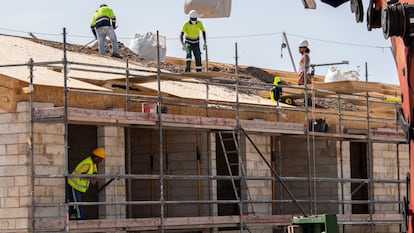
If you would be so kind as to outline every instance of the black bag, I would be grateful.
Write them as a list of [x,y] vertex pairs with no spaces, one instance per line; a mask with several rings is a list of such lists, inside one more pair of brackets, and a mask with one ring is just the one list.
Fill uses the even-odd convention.
[[309,130],[309,131],[320,132],[327,132],[329,128],[328,125],[324,119],[320,118],[319,119],[312,120],[314,119],[309,120],[309,126],[308,124]]

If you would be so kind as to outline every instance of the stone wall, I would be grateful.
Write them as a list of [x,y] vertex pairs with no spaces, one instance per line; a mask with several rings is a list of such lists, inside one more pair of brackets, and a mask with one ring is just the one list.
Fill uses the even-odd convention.
[[[280,140],[280,143],[276,143],[273,153],[275,154],[275,167],[281,177],[295,177],[302,178],[295,180],[285,180],[286,185],[296,199],[305,201],[300,203],[303,209],[309,213],[311,208],[313,214],[322,213],[337,213],[338,210],[336,205],[320,202],[324,200],[338,201],[337,193],[338,189],[336,182],[321,181],[309,183],[307,179],[310,173],[310,177],[337,178],[337,146],[335,141],[320,139],[313,139],[308,153],[307,143],[305,138],[281,137],[274,140]],[[279,214],[302,214],[299,208],[293,203],[282,203],[277,205],[274,211]],[[292,200],[287,192],[276,181],[276,187],[275,191],[277,200]],[[312,197],[312,202],[309,202],[309,197]]]
[[[165,130],[163,133],[163,161],[164,175],[177,175],[184,176],[207,175],[209,171],[209,157],[207,153],[207,133],[192,131],[185,131]],[[160,174],[160,156],[159,137],[158,130],[148,129],[135,129],[131,131],[132,165],[133,174]],[[210,198],[209,189],[209,181],[205,180],[187,179],[164,179],[164,200],[173,201],[196,200],[207,200]],[[132,197],[134,201],[160,201],[160,183],[159,179],[141,179],[132,181]],[[172,217],[205,215],[209,213],[208,205],[194,204],[186,204],[172,205],[166,205],[165,212],[167,216]],[[146,217],[159,216],[160,207],[157,205],[143,204],[139,209],[135,208],[132,213],[136,217]]]
[[[124,128],[117,126],[98,126],[98,146],[105,147],[106,157],[103,163],[99,164],[98,170],[100,174],[113,175],[121,175],[125,174],[125,145]],[[100,195],[101,201],[106,202],[126,202],[126,194],[125,179],[114,179],[103,191],[103,195]],[[105,219],[121,219],[126,218],[126,209],[125,205],[108,205],[104,206],[100,206],[100,215]],[[107,177],[104,181],[100,181],[100,185],[101,187],[111,179]]]
[[29,215],[30,217],[31,196],[30,192],[31,182],[30,176],[31,172],[30,167],[30,160],[27,142],[29,130],[29,126],[28,121],[29,117],[27,105],[18,104],[16,113],[10,113],[0,110],[0,130],[1,134],[0,139],[0,215],[0,230],[7,232],[27,232],[30,228]]

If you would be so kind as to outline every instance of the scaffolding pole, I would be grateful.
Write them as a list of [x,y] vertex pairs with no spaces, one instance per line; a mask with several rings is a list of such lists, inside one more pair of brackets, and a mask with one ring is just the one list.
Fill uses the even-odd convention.
[[[68,203],[53,203],[50,205],[64,205],[66,213],[65,218],[65,231],[69,232],[68,206],[75,204],[88,205],[128,205],[155,204],[159,204],[160,208],[160,232],[165,232],[165,206],[171,204],[208,204],[209,206],[220,203],[234,203],[239,205],[240,214],[240,218],[239,222],[240,232],[244,231],[246,226],[243,219],[243,211],[245,203],[304,203],[315,204],[315,211],[317,203],[341,203],[343,213],[345,208],[344,204],[361,203],[367,203],[370,207],[370,221],[366,224],[370,225],[372,231],[375,223],[382,223],[376,222],[373,218],[375,207],[375,203],[385,203],[388,201],[375,201],[371,193],[369,200],[364,201],[344,200],[344,182],[361,182],[361,180],[355,179],[345,179],[343,174],[342,139],[339,140],[340,144],[340,154],[341,177],[335,181],[341,183],[341,200],[314,200],[310,198],[303,200],[298,200],[293,197],[292,200],[245,200],[243,197],[243,188],[240,189],[240,200],[199,200],[174,201],[164,200],[164,181],[171,179],[204,179],[208,180],[223,179],[239,179],[241,184],[250,179],[258,179],[262,180],[273,179],[265,176],[261,177],[258,176],[254,177],[243,174],[241,166],[243,162],[241,155],[240,149],[238,149],[238,159],[239,173],[237,177],[224,177],[209,175],[198,175],[173,176],[164,174],[164,165],[162,108],[164,99],[161,94],[161,76],[159,52],[159,39],[157,30],[157,79],[158,85],[157,98],[157,126],[159,134],[160,164],[160,175],[149,176],[132,174],[131,170],[131,154],[130,127],[127,125],[127,155],[129,158],[127,161],[128,171],[126,175],[118,175],[117,178],[128,179],[129,189],[131,189],[131,179],[160,179],[160,201],[133,201],[128,190],[128,200],[124,202],[102,202],[92,203],[88,202]],[[30,69],[30,116],[31,122],[29,134],[30,139],[31,167],[32,171],[31,184],[32,205],[31,214],[32,219],[31,230],[35,232],[35,207],[43,204],[35,204],[34,183],[36,178],[51,178],[50,176],[35,175],[34,146],[34,141],[33,141],[35,117],[33,112],[35,99],[34,94],[33,69],[35,63],[31,59],[28,64]],[[88,94],[92,93],[99,94],[98,92],[92,91],[88,91],[70,90],[67,86],[67,66],[69,63],[66,57],[66,31],[64,27],[63,32],[64,45],[63,50],[64,100],[64,111],[62,120],[64,125],[64,145],[65,153],[64,172],[63,176],[56,175],[52,178],[67,178],[75,175],[68,174],[68,94],[74,92]],[[239,87],[240,83],[238,72],[238,49],[235,43],[236,65],[235,73],[236,81],[235,87],[236,93],[236,124],[238,148],[241,148],[240,144],[241,132],[248,138],[269,167],[269,168],[283,186],[283,180],[289,180],[289,177],[282,177],[277,174],[272,165],[267,162],[247,133],[241,126],[240,114],[243,110],[239,98]],[[375,118],[370,116],[369,109],[369,96],[366,92],[367,115],[366,118],[368,133],[366,138],[370,163],[372,163],[372,151],[371,144],[374,142],[369,133],[371,129],[370,121]],[[129,66],[127,59],[125,68],[126,84],[126,94],[106,93],[101,94],[117,96],[124,96],[126,99],[126,111],[129,111],[129,102],[131,97],[139,97],[141,96],[129,94]],[[372,173],[372,164],[370,164],[369,176],[367,180],[371,190],[375,182],[385,182],[396,183],[398,186],[398,192],[400,193],[400,184],[399,171],[400,167],[399,154],[399,149],[397,143],[397,154],[398,178],[396,182],[388,181],[374,180]],[[334,180],[317,178],[310,176],[302,178],[310,182],[335,182]],[[210,137],[208,134],[207,151],[210,157],[211,150]],[[99,177],[115,177],[115,175],[96,175]],[[306,84],[305,85],[305,106],[307,107]],[[209,182],[209,194],[211,199],[211,182]],[[299,207],[302,213],[307,215],[306,211],[301,207]],[[398,200],[390,203],[399,203],[402,201],[398,197]],[[310,205],[310,211],[312,214],[312,205]],[[46,62],[38,65],[47,65]],[[130,216],[132,217],[132,213],[128,210]],[[211,167],[211,160],[208,165]],[[210,208],[210,215],[213,213]],[[341,100],[339,95],[339,105]],[[341,116],[341,110],[338,110]],[[340,133],[342,136],[342,128]]]

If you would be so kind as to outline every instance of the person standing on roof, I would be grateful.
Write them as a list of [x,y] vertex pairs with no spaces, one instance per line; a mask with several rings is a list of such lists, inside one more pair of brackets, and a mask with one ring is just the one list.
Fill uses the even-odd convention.
[[[202,67],[201,58],[201,54],[199,42],[200,42],[199,36],[200,30],[202,33],[204,42],[203,49],[206,49],[207,46],[206,41],[206,33],[204,27],[202,23],[198,18],[199,17],[197,11],[193,10],[189,12],[190,21],[185,22],[182,28],[180,36],[180,40],[182,45],[182,49],[186,52],[186,67],[185,72],[191,72],[191,68],[192,52],[195,58],[196,64],[196,71],[201,73]],[[185,43],[184,40],[184,33],[185,35]]]
[[[66,190],[66,197],[68,202],[82,202],[82,196],[88,189],[91,182],[94,184],[96,182],[96,178],[69,177],[67,181]],[[72,173],[77,175],[84,174],[90,175],[97,174],[97,165],[104,160],[105,156],[105,151],[103,147],[99,147],[94,149],[91,156],[89,156],[83,160],[77,165]],[[86,219],[84,213],[82,206],[76,205],[69,207],[69,219],[74,220],[82,220]]]
[[116,57],[120,58],[120,55],[118,53],[118,44],[116,35],[114,29],[116,29],[116,18],[114,13],[112,9],[105,4],[101,4],[94,14],[92,18],[91,27],[92,32],[98,41],[99,49],[99,53],[104,56],[106,52],[105,49],[105,45],[106,37],[110,38],[112,46],[112,57]]
[[309,57],[310,49],[307,47],[309,47],[309,43],[307,40],[303,40],[299,42],[299,51],[301,55],[301,57],[299,61],[298,81],[298,85],[304,85],[305,75],[307,84],[311,84],[312,82],[311,75],[312,74],[308,73],[310,62],[310,55]]

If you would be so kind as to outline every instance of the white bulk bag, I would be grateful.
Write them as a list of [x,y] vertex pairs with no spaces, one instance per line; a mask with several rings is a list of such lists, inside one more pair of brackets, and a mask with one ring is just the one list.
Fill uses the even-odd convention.
[[[157,59],[157,36],[151,32],[147,32],[146,34],[135,34],[130,43],[129,48],[131,50],[138,55],[143,58],[156,61]],[[166,55],[166,37],[164,36],[159,36],[160,54],[160,60],[164,62]]]
[[340,81],[348,80],[353,81],[358,81],[359,79],[359,69],[358,67],[353,69],[345,70],[340,70],[338,69],[334,66],[330,66],[324,80],[325,83],[329,82]]
[[231,0],[185,0],[184,8],[184,12],[187,14],[192,10],[196,10],[198,14],[199,14],[201,18],[213,18],[228,17],[230,16],[231,8]]

